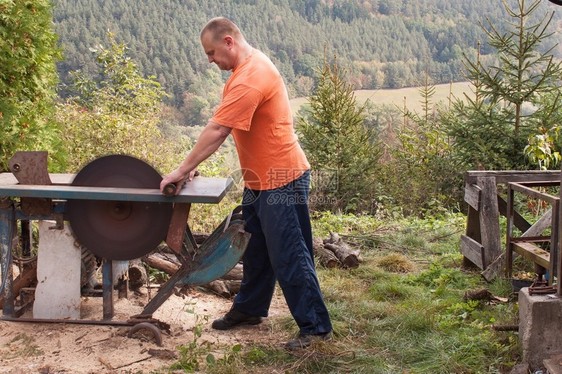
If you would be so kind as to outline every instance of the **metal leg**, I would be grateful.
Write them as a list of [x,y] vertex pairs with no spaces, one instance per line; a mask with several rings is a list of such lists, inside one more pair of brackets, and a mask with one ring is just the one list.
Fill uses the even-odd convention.
[[0,294],[3,299],[3,315],[11,317],[15,316],[15,310],[13,288],[12,252],[12,245],[15,233],[15,212],[12,200],[5,199],[0,201],[0,249],[1,273]]
[[30,221],[28,220],[22,220],[20,221],[21,233],[21,241],[22,255],[23,257],[27,257],[31,256],[31,243],[32,243],[31,239],[32,235],[31,236]]
[[112,261],[104,258],[102,266],[102,274],[103,302],[103,320],[110,320],[114,317],[113,299],[113,276]]
[[144,315],[152,315],[172,294],[177,283],[187,275],[191,269],[187,266],[182,265],[178,271],[171,276],[160,288],[157,294],[149,302],[145,307],[141,314]]

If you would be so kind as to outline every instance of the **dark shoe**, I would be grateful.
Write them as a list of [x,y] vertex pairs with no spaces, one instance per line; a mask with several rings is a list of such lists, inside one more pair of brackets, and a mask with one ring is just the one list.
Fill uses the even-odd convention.
[[327,341],[331,339],[331,332],[315,335],[301,335],[297,338],[289,341],[285,344],[285,349],[290,350],[296,350],[306,348],[310,346],[315,342],[322,341]]
[[212,322],[212,329],[223,330],[227,330],[240,325],[256,325],[262,323],[262,318],[258,316],[252,316],[238,311],[232,308],[230,311],[226,313],[224,317],[223,317]]

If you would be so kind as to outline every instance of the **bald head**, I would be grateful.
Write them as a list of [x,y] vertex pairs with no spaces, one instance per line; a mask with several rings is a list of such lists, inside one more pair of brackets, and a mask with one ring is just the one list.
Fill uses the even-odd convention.
[[229,35],[238,40],[243,40],[244,38],[240,30],[237,25],[230,20],[224,17],[217,17],[210,20],[204,27],[201,32],[200,37],[202,38],[206,33],[210,33],[211,36],[214,41],[221,39],[225,36]]
[[233,22],[226,18],[222,17],[218,17],[210,20],[202,30],[200,36],[202,45],[209,62],[214,63],[222,70],[232,70],[236,67],[247,57],[252,53],[252,48],[247,42],[237,26]]

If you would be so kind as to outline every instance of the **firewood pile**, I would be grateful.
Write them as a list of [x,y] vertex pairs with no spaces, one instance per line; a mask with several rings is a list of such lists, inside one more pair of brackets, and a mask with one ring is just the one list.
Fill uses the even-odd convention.
[[314,253],[317,258],[320,265],[327,268],[357,268],[362,261],[359,250],[352,249],[348,243],[347,243],[336,233],[331,232],[329,238],[323,240],[319,238],[315,238],[313,242]]

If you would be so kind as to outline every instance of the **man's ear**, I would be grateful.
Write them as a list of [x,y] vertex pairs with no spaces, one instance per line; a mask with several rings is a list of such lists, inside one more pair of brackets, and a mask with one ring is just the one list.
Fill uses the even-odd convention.
[[227,35],[224,37],[225,45],[226,43],[227,47],[229,47],[233,46],[234,42],[233,38],[231,37],[233,36]]

